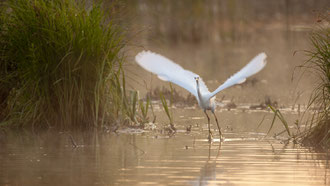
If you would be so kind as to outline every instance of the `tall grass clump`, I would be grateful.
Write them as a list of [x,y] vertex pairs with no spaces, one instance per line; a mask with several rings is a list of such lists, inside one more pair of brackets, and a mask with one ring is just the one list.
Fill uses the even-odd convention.
[[173,94],[174,90],[171,83],[169,84],[170,86],[170,98],[169,102],[170,102],[168,106],[168,104],[165,97],[162,92],[159,92],[160,99],[165,112],[170,122],[170,126],[171,132],[175,132],[176,130],[175,125],[174,127],[173,114],[172,110],[173,98]]
[[[306,69],[317,77],[317,84],[311,95],[308,103],[306,112],[312,112],[311,118],[304,122],[306,123],[304,130],[302,130],[298,119],[295,123],[296,131],[294,132],[290,130],[287,122],[279,110],[272,105],[268,105],[274,114],[274,116],[270,127],[268,133],[272,128],[276,118],[279,118],[285,129],[285,130],[280,133],[287,132],[290,140],[291,138],[296,142],[300,140],[303,144],[327,151],[330,145],[330,120],[329,116],[330,110],[330,60],[329,62],[330,54],[330,45],[329,43],[330,27],[328,15],[324,15],[321,19],[317,21],[322,23],[310,34],[310,40],[312,48],[304,51],[308,59],[303,64],[297,67]],[[263,123],[261,122],[258,127]]]
[[303,141],[304,143],[316,146],[324,147],[328,149],[330,145],[330,120],[329,116],[330,108],[330,49],[329,34],[330,36],[329,18],[327,14],[321,21],[320,19],[322,25],[318,27],[315,31],[311,33],[310,40],[312,45],[312,49],[305,51],[307,56],[310,58],[301,66],[309,69],[315,74],[318,79],[318,83],[311,96],[309,104],[309,108],[317,108],[314,112],[313,118],[310,123],[309,130],[308,129]]
[[107,16],[99,4],[88,7],[84,1],[66,0],[8,0],[2,6],[0,25],[0,107],[2,115],[0,125],[20,127],[24,126],[41,127],[53,127],[68,128],[100,126],[106,121],[113,120],[119,117],[120,103],[116,104],[120,100],[124,99],[120,78],[122,74],[121,66],[123,59],[121,51],[125,43],[123,38],[122,29]]

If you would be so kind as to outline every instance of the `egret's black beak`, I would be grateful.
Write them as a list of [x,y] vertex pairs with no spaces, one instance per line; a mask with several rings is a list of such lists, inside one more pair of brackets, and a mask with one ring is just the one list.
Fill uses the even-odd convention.
[[197,87],[199,84],[199,77],[194,77],[194,78],[196,81]]

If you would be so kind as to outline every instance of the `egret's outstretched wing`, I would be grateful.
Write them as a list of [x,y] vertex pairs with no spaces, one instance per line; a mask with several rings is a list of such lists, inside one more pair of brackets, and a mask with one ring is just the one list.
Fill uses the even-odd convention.
[[248,77],[253,75],[257,73],[265,67],[266,63],[266,57],[267,57],[265,53],[260,53],[255,57],[244,67],[238,72],[229,78],[221,85],[214,91],[211,93],[209,95],[210,98],[214,96],[219,92],[233,85],[243,83]]
[[[198,75],[190,71],[184,69],[179,65],[170,60],[165,57],[150,51],[142,51],[136,55],[135,59],[138,64],[146,70],[158,75],[158,78],[162,80],[171,82],[180,86],[187,90],[197,98],[198,98],[197,93],[196,82],[194,77],[199,77]],[[210,93],[209,92],[204,82],[200,79],[200,92]]]

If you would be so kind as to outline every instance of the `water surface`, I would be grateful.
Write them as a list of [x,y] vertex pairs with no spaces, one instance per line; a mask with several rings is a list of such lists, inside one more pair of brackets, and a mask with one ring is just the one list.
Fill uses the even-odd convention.
[[[286,135],[280,135],[274,139],[273,134],[283,130],[282,125],[276,125],[271,134],[265,135],[269,125],[263,126],[257,130],[260,119],[266,114],[266,120],[270,119],[273,114],[262,111],[256,112],[233,110],[229,111],[223,110],[216,112],[224,131],[225,140],[220,143],[217,133],[215,124],[212,118],[212,128],[215,138],[212,143],[208,143],[206,119],[202,111],[191,109],[174,109],[175,121],[178,132],[173,135],[169,135],[161,130],[168,122],[162,112],[155,111],[158,118],[157,127],[154,131],[148,130],[119,129],[118,133],[96,132],[91,131],[87,132],[66,133],[51,131],[36,134],[30,132],[24,133],[10,132],[5,135],[1,133],[0,164],[0,185],[149,185],[280,185],[329,185],[329,167],[328,160],[329,156],[325,153],[316,153],[286,140]],[[70,138],[71,134],[78,146],[74,148]],[[187,132],[186,127],[192,124],[192,132]],[[296,116],[291,113],[292,119]]]

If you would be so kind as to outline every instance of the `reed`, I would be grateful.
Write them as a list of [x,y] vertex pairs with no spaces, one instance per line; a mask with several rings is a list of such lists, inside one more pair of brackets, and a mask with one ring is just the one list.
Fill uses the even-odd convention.
[[312,47],[310,50],[306,50],[305,53],[309,58],[301,67],[309,69],[318,79],[318,83],[311,96],[308,106],[309,109],[313,108],[318,108],[309,124],[309,129],[303,139],[303,143],[328,149],[330,145],[330,119],[329,117],[330,107],[330,50],[329,38],[330,32],[329,21],[329,17],[326,13],[325,15],[321,15],[319,22],[322,22],[310,35],[310,39]]
[[283,132],[287,132],[290,138],[292,138],[296,141],[299,139],[303,144],[317,148],[320,148],[327,151],[330,145],[330,119],[329,117],[330,109],[330,51],[329,38],[330,32],[328,14],[321,17],[323,18],[319,21],[323,23],[320,25],[311,33],[310,38],[312,49],[304,51],[308,59],[301,65],[297,67],[304,68],[308,70],[317,77],[318,83],[312,93],[305,112],[313,112],[310,120],[305,121],[306,125],[305,129],[302,131],[300,125],[303,118],[296,120],[295,124],[296,130],[294,134],[290,129],[287,122],[279,110],[270,105],[268,105],[274,114],[274,117],[268,132],[272,129],[274,123],[276,118],[279,118],[285,129]]
[[123,56],[121,50],[125,45],[124,35],[121,28],[113,22],[112,18],[106,15],[100,4],[93,4],[88,10],[85,1],[65,0],[8,0],[3,4],[0,19],[0,99],[4,116],[0,117],[2,126],[58,127],[62,128],[83,127],[99,127],[106,121],[112,121],[121,115],[124,96],[121,83]]
[[173,90],[174,90],[171,83],[170,84],[170,98],[169,103],[170,101],[169,106],[166,99],[162,92],[159,92],[159,96],[163,107],[166,114],[169,120],[170,124],[170,128],[169,128],[171,132],[171,133],[176,131],[176,129],[174,125],[173,117],[173,113],[171,107],[172,109],[173,99]]
[[148,112],[149,110],[150,105],[151,107],[150,100],[150,99],[147,95],[145,105],[144,102],[141,100],[139,100],[139,105],[141,113],[141,124],[145,124],[145,123],[149,122]]
[[173,119],[172,115],[170,111],[170,109],[168,105],[167,101],[163,94],[160,92],[160,99],[165,112],[169,120],[171,125],[173,124]]
[[284,117],[280,111],[281,110],[276,109],[270,105],[267,106],[272,110],[273,114],[274,112],[274,117],[273,117],[271,125],[267,133],[268,135],[273,126],[276,119],[277,118],[279,118],[281,122],[285,128],[285,130],[290,138],[291,136],[292,138],[292,135],[289,128],[288,124]]

